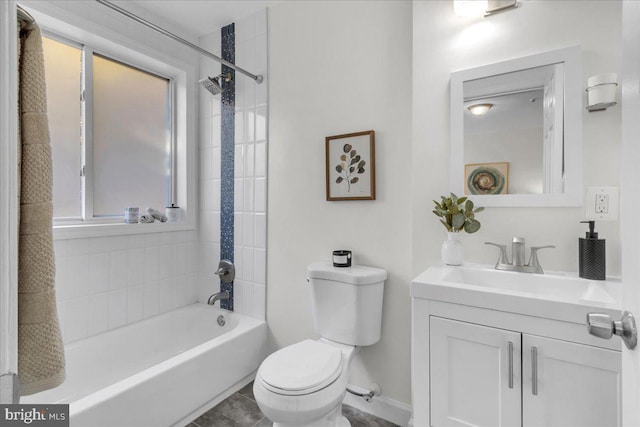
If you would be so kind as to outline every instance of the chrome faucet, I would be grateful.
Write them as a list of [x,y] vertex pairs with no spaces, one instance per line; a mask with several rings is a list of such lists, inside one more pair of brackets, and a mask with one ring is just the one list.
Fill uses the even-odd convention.
[[526,265],[524,262],[525,256],[525,238],[519,237],[514,237],[512,241],[512,254],[513,262],[510,261],[506,252],[506,245],[487,242],[484,244],[495,246],[500,249],[500,256],[495,266],[495,269],[500,270],[512,271],[528,273],[543,274],[544,272],[539,262],[537,254],[538,250],[548,248],[555,248],[555,246],[551,245],[535,247],[530,247],[530,256],[529,261]]
[[215,293],[209,297],[208,302],[209,305],[214,305],[216,301],[221,300],[227,300],[231,297],[229,291],[221,291],[223,292]]

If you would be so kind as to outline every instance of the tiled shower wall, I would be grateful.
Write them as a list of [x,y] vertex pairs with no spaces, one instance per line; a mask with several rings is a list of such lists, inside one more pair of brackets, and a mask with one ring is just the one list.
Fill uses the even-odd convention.
[[60,321],[64,341],[69,342],[90,336],[153,316],[195,302],[197,298],[197,237],[194,231],[180,231],[122,236],[87,238],[55,241],[56,265],[56,293]]
[[[267,15],[266,9],[235,22],[235,63],[253,73],[263,75],[265,80],[260,84],[236,72],[235,91],[235,101],[234,206],[234,259],[236,267],[236,278],[234,282],[234,311],[261,319],[265,318],[266,235],[267,100]],[[214,292],[219,291],[219,281],[214,274],[220,257],[221,161],[221,97],[212,95],[203,89],[200,93],[200,218],[199,237],[200,245],[199,300],[203,302]],[[200,39],[200,46],[218,56],[221,51],[221,38],[220,29],[215,29],[212,33]],[[221,65],[203,56],[200,68],[200,78],[219,75]]]

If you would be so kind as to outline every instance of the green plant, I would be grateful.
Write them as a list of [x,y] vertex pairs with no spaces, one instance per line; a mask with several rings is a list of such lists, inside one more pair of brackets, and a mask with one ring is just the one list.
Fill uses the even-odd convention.
[[441,218],[440,221],[449,232],[459,232],[463,230],[468,233],[473,233],[479,230],[481,226],[480,222],[475,219],[475,214],[484,210],[483,206],[474,209],[474,203],[466,197],[459,198],[454,194],[450,192],[450,197],[441,196],[441,203],[434,200],[435,206],[433,213],[437,216]]

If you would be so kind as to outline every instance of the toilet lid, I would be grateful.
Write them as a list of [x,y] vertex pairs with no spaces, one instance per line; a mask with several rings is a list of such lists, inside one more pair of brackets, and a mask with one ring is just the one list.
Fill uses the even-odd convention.
[[338,378],[342,370],[342,353],[340,349],[327,344],[323,344],[312,340],[307,340],[284,348],[267,357],[260,367],[259,374],[264,386],[275,393],[291,395],[309,394],[326,387]]

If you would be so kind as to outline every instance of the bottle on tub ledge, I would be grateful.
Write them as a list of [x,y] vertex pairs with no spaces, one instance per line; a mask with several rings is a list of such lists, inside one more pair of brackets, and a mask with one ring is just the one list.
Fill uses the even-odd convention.
[[180,221],[181,212],[179,207],[172,203],[171,206],[166,207],[165,210],[165,214],[169,222],[176,222]]

